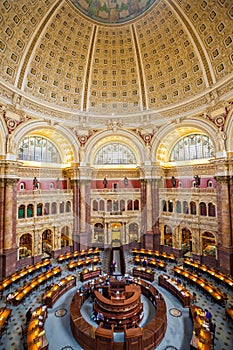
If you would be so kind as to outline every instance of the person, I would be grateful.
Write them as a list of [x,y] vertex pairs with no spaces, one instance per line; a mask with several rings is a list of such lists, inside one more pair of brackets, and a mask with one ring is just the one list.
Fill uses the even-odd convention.
[[32,308],[29,308],[27,312],[26,313],[26,323],[29,323],[32,316]]
[[210,312],[206,309],[205,310],[205,315],[206,321],[209,321],[207,322],[211,321],[212,316]]
[[6,302],[9,303],[11,303],[13,298],[13,294],[11,293],[9,293],[6,298]]
[[116,268],[116,261],[113,260],[112,262],[113,272],[115,272]]

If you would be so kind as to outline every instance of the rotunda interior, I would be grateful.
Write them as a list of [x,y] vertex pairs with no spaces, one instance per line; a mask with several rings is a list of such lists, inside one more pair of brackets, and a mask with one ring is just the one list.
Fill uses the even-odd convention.
[[107,250],[120,247],[150,250],[184,259],[189,258],[229,275],[233,274],[233,78],[232,30],[233,6],[230,0],[131,0],[100,1],[76,0],[5,0],[1,2],[0,69],[0,280],[27,266],[33,265],[46,258],[56,259],[61,255],[95,249]]

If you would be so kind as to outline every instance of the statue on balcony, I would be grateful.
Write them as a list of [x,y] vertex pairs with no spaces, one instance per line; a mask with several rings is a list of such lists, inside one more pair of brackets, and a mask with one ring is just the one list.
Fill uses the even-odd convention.
[[126,188],[128,185],[128,179],[125,175],[124,180],[124,184]]
[[39,188],[39,184],[37,179],[38,178],[34,177],[33,182],[33,189],[36,190]]
[[106,177],[105,175],[103,182],[104,188],[107,188],[107,184],[108,182],[106,178]]
[[172,188],[175,188],[176,186],[176,179],[173,175],[171,179]]
[[200,186],[200,177],[197,175],[194,176],[196,187]]

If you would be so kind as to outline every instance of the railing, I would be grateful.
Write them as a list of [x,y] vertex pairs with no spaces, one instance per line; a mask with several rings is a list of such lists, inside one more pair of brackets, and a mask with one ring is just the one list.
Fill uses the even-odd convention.
[[17,196],[21,197],[22,196],[28,196],[32,195],[36,196],[41,195],[68,195],[72,195],[72,191],[71,189],[67,189],[61,190],[56,189],[46,190],[39,189],[35,190],[20,190],[17,192]]
[[169,194],[173,193],[175,194],[179,193],[186,194],[188,193],[193,194],[203,193],[210,194],[214,194],[216,193],[216,189],[214,188],[160,188],[159,190],[160,194]]
[[139,188],[104,188],[102,189],[93,189],[91,190],[91,194],[109,193],[125,193],[129,192],[132,193],[137,192],[135,193],[140,193],[141,189]]

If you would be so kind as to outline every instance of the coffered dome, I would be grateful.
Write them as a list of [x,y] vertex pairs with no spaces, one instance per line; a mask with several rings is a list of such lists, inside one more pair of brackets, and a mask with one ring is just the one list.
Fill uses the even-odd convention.
[[[50,109],[49,115],[62,116],[73,121],[83,121],[83,117],[100,121],[111,116],[119,116],[132,123],[132,115],[141,122],[147,123],[147,116],[155,121],[184,113],[201,109],[215,99],[229,99],[232,95],[233,40],[232,29],[233,6],[230,0],[189,0],[126,1],[97,1],[96,12],[91,7],[87,8],[88,1],[64,0],[26,0],[20,1],[6,0],[1,3],[1,85],[2,95],[17,94],[27,110],[33,109],[40,113],[45,107]],[[108,16],[110,9],[115,6],[115,17]]]

